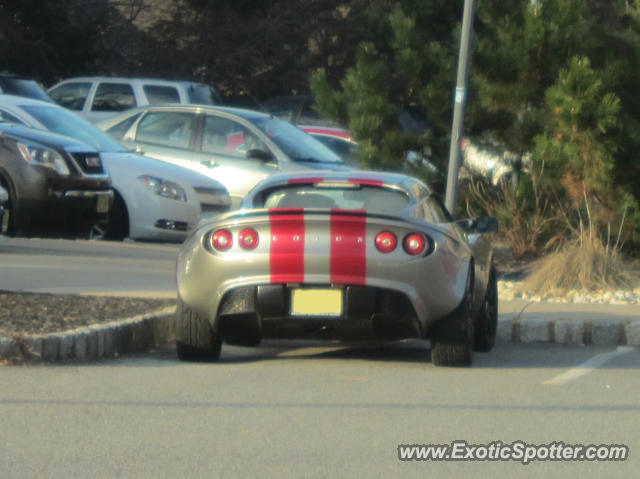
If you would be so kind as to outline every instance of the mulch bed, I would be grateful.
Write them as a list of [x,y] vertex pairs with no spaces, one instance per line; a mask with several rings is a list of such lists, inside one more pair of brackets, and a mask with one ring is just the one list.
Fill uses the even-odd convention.
[[27,334],[57,332],[84,326],[126,318],[159,310],[176,304],[176,299],[160,299],[121,297],[41,294],[37,293],[19,293],[4,291],[0,291],[0,336],[10,336],[15,333],[23,333]]

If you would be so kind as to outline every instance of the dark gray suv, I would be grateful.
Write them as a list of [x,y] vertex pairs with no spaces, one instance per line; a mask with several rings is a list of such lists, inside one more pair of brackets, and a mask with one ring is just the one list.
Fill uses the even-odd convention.
[[6,217],[4,223],[8,234],[24,236],[42,235],[88,237],[96,224],[105,222],[114,197],[109,176],[103,165],[99,155],[93,148],[70,138],[6,122],[0,121],[0,186],[9,194],[4,206]]

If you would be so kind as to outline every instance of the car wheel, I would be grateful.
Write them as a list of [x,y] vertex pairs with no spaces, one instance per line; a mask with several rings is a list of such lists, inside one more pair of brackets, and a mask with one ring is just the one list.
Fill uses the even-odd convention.
[[3,205],[5,211],[3,217],[2,224],[0,224],[0,234],[6,234],[10,236],[16,236],[16,223],[15,206],[12,201],[14,197],[14,193],[8,181],[4,177],[0,176],[0,185],[7,191],[9,198]]
[[114,198],[111,210],[109,211],[108,218],[104,232],[104,239],[110,240],[121,241],[129,235],[129,217],[127,207],[121,195],[116,191],[114,195]]
[[491,269],[483,303],[480,311],[476,318],[475,325],[475,329],[474,350],[480,352],[487,352],[492,350],[495,344],[498,318],[498,296],[497,277],[493,266]]
[[473,294],[473,267],[472,265],[467,280],[467,291],[464,299],[461,304],[451,316],[438,322],[434,326],[430,336],[431,346],[431,362],[436,366],[461,367],[471,366],[472,362],[474,346],[474,323],[472,314]]
[[201,361],[210,362],[217,361],[220,355],[222,343],[221,339],[215,335],[207,318],[203,317],[199,314],[187,306],[180,298],[177,310],[177,334],[176,349],[179,360],[188,361]]

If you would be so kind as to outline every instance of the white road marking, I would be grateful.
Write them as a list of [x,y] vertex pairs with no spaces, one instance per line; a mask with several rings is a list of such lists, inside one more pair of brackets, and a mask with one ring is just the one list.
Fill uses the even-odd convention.
[[580,365],[565,372],[553,378],[543,382],[544,385],[562,385],[575,380],[587,374],[604,365],[617,357],[627,354],[635,350],[636,348],[629,346],[619,346],[616,350],[599,354],[589,359]]

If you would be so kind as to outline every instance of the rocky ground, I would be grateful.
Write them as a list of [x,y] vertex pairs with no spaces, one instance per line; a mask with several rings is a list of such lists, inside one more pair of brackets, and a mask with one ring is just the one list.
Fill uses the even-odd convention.
[[539,302],[543,301],[561,303],[592,304],[640,304],[640,288],[611,290],[605,290],[601,289],[596,291],[576,290],[565,291],[546,294],[537,294],[533,292],[524,291],[519,281],[506,281],[502,280],[498,282],[499,292],[499,296],[501,300],[506,300],[521,299],[533,302]]
[[159,299],[95,296],[38,294],[32,293],[19,293],[0,291],[0,336],[10,336],[14,333],[40,333],[55,332],[93,324],[131,317],[137,315],[151,312],[168,307],[176,303],[175,299]]

